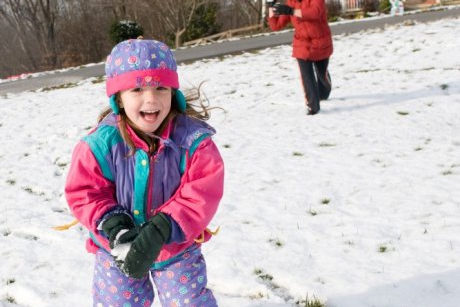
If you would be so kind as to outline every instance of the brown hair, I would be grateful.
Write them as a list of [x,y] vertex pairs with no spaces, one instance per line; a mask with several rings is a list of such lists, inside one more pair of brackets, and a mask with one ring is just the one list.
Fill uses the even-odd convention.
[[[211,117],[209,111],[214,108],[209,108],[209,102],[206,97],[202,97],[200,89],[202,84],[200,84],[198,88],[193,88],[186,93],[185,98],[187,102],[186,106],[185,115],[193,117],[202,120],[207,120]],[[120,114],[119,128],[121,136],[130,149],[129,156],[133,155],[136,149],[134,143],[127,132],[126,125],[129,125],[138,136],[148,144],[149,149],[149,153],[153,153],[157,149],[158,139],[147,134],[136,128],[128,118],[123,108],[120,108]],[[162,133],[170,121],[174,119],[180,112],[178,108],[178,104],[175,98],[175,91],[173,90],[171,105],[171,110],[154,134],[158,136]],[[98,124],[106,117],[113,112],[110,106],[99,114],[98,119]],[[120,102],[120,96],[118,92],[115,97],[118,105]]]

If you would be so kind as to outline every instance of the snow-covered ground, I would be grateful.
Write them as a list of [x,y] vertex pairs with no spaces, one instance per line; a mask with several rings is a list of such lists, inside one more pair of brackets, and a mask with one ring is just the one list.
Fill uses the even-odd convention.
[[[306,117],[298,68],[288,45],[241,55],[201,61],[179,67],[182,85],[186,88],[204,81],[203,89],[211,104],[227,111],[214,110],[210,122],[219,131],[215,138],[226,163],[225,195],[211,228],[221,226],[221,233],[203,247],[208,266],[209,282],[221,306],[258,307],[295,306],[296,302],[315,296],[329,307],[460,307],[460,101],[460,21],[458,17],[426,24],[403,25],[349,35],[334,37],[335,51],[330,63],[333,91],[329,100],[322,103],[321,114]],[[63,187],[73,146],[95,124],[98,113],[107,105],[103,83],[91,78],[67,89],[30,92],[0,98],[0,163],[2,199],[0,203],[0,307],[51,307],[90,306],[93,258],[83,247],[87,234],[79,225],[61,233],[50,228],[73,220],[63,196]]]

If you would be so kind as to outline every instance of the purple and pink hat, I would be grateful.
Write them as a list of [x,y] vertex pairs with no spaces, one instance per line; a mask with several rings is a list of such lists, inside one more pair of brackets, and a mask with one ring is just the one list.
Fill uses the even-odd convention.
[[170,87],[176,90],[176,100],[181,111],[185,111],[185,99],[179,90],[179,84],[176,61],[172,52],[167,45],[159,41],[139,39],[131,39],[118,43],[112,50],[106,61],[105,67],[106,77],[106,92],[110,100],[111,107],[117,115],[119,112],[118,107],[115,101],[115,94],[123,90],[140,87],[149,86],[163,86]]

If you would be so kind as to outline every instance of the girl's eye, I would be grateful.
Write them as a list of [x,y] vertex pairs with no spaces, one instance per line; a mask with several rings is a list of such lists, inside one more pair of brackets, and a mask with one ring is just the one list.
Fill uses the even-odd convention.
[[131,91],[136,92],[141,92],[142,90],[142,88],[135,88]]
[[165,87],[160,86],[158,87],[157,88],[158,91],[163,91],[168,89]]

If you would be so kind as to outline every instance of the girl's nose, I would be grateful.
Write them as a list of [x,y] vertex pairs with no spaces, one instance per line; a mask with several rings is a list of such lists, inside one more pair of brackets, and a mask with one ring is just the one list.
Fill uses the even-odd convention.
[[145,102],[154,102],[156,98],[157,95],[155,89],[153,88],[145,88],[143,92],[143,97]]

